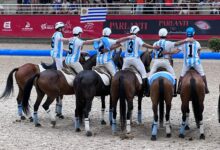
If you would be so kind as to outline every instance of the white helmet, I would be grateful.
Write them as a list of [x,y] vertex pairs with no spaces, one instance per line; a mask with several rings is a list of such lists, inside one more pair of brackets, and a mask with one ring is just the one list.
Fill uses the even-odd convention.
[[168,32],[166,28],[161,28],[159,31],[158,35],[160,36],[158,37],[166,37],[168,33]]
[[83,32],[82,28],[78,26],[77,26],[73,28],[73,34],[78,34]]
[[135,25],[131,27],[130,32],[130,33],[137,34],[140,30],[141,29],[137,26]]
[[107,27],[103,29],[102,34],[104,36],[110,36],[110,35],[112,32],[110,28]]
[[62,22],[57,22],[55,25],[55,29],[57,29],[63,27],[64,27],[64,23]]

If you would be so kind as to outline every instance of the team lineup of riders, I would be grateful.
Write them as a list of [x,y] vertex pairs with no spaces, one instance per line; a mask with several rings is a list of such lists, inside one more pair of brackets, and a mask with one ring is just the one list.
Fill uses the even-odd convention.
[[[112,59],[113,54],[113,50],[119,47],[124,47],[125,54],[122,69],[128,68],[132,66],[139,72],[142,78],[143,87],[145,87],[144,93],[148,98],[150,94],[149,89],[149,79],[156,71],[160,67],[166,68],[166,71],[170,73],[175,81],[174,87],[174,91],[173,96],[176,97],[180,92],[183,77],[192,66],[201,76],[205,84],[205,93],[209,93],[206,78],[200,59],[200,52],[201,48],[200,43],[193,38],[195,33],[195,29],[189,26],[186,30],[186,38],[182,40],[176,42],[172,42],[167,39],[168,33],[167,29],[163,28],[160,29],[158,34],[160,39],[152,45],[146,43],[137,35],[140,31],[139,27],[135,25],[131,27],[130,31],[130,35],[116,40],[110,38],[111,33],[111,29],[107,27],[103,29],[102,37],[91,40],[85,40],[85,41],[80,38],[83,31],[81,27],[77,26],[73,28],[73,37],[69,38],[64,38],[62,32],[63,28],[65,26],[63,22],[57,22],[55,25],[56,32],[53,34],[51,44],[52,49],[50,54],[56,63],[57,70],[62,70],[63,66],[63,41],[69,41],[69,50],[67,50],[68,53],[65,59],[66,65],[71,68],[77,73],[83,71],[83,67],[79,62],[80,55],[84,45],[93,44],[95,49],[97,50],[96,67],[104,67],[110,74],[113,78],[117,70],[117,69]],[[179,52],[182,51],[184,56],[182,71],[179,80],[178,85],[178,89],[176,89],[177,85],[177,79],[173,68],[170,62],[171,58],[171,55]],[[145,50],[152,49],[148,52],[153,52],[154,56],[153,63],[148,76],[144,65],[140,58],[139,51],[142,47],[148,48]]]

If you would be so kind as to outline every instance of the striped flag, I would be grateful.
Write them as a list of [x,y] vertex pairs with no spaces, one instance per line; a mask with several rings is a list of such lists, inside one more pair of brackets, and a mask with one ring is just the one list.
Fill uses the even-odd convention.
[[96,8],[81,8],[80,22],[82,23],[87,22],[102,22],[106,21],[107,9],[108,8],[98,7]]

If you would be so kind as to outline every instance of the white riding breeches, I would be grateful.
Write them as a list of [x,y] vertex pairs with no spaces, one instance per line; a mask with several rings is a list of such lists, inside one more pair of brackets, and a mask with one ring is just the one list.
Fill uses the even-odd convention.
[[[202,76],[204,76],[205,75],[204,70],[201,64],[197,64],[199,65],[195,65],[193,68]],[[185,66],[187,65],[183,64],[182,73],[181,71],[181,76],[182,78],[191,67],[189,66]]]
[[72,64],[68,64],[68,66],[74,69],[77,73],[77,74],[82,71],[83,71],[83,67],[82,66],[79,62],[76,62]]
[[173,78],[176,79],[176,76],[173,68],[170,63],[168,59],[154,59],[153,62],[153,64],[149,74],[149,76],[151,76],[156,72],[159,67],[161,67],[165,68],[168,72],[172,74]]
[[115,65],[113,61],[109,61],[109,62],[102,64],[98,64],[95,66],[104,66],[111,75],[113,77],[114,76],[116,72],[116,69]]
[[128,57],[123,59],[125,60],[124,61],[122,69],[123,70],[126,68],[131,68],[129,67],[134,66],[138,71],[141,75],[142,79],[147,78],[147,75],[144,64],[143,63],[140,58],[136,58]]
[[57,70],[62,70],[63,66],[63,58],[55,58],[55,59]]

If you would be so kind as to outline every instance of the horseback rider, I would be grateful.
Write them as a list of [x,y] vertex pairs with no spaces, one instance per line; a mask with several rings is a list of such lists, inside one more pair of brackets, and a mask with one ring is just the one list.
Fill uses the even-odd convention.
[[172,74],[173,78],[175,79],[174,90],[173,96],[175,97],[177,96],[176,89],[177,80],[176,77],[173,67],[171,66],[170,59],[171,59],[169,54],[163,54],[166,52],[170,52],[176,46],[183,44],[185,41],[186,40],[182,40],[177,42],[173,42],[166,40],[167,38],[168,32],[166,28],[161,28],[158,33],[160,39],[153,44],[153,46],[159,46],[159,49],[155,49],[153,50],[154,56],[153,64],[149,74],[149,78],[150,77],[156,72],[159,67],[161,67],[165,68],[168,72]]
[[112,78],[115,75],[116,71],[116,67],[113,61],[112,62],[113,53],[112,49],[113,50],[116,48],[121,46],[121,42],[134,38],[134,36],[129,36],[121,38],[116,40],[109,38],[112,32],[110,28],[107,27],[103,29],[102,33],[103,37],[101,37],[97,44],[98,44],[98,52],[96,62],[96,66],[101,67],[101,66],[105,67],[105,68],[110,74]]
[[200,56],[201,46],[199,42],[193,39],[195,33],[195,29],[192,27],[188,27],[186,30],[186,34],[187,38],[190,38],[194,40],[188,41],[187,42],[178,47],[178,49],[171,52],[172,54],[174,53],[178,53],[179,51],[183,51],[184,55],[184,61],[182,70],[178,84],[178,88],[177,93],[180,94],[182,82],[183,77],[190,68],[193,67],[201,76],[205,84],[205,92],[206,94],[210,92],[209,91],[207,85],[206,77],[200,60]]
[[123,71],[125,68],[129,68],[130,66],[134,66],[138,71],[141,75],[143,83],[144,91],[145,91],[144,94],[147,95],[149,89],[147,88],[148,84],[147,71],[146,73],[145,67],[143,63],[140,58],[138,51],[139,51],[141,47],[151,48],[151,49],[155,48],[153,46],[146,43],[139,37],[137,35],[140,30],[141,29],[137,26],[135,25],[131,27],[130,32],[131,35],[135,35],[135,37],[134,39],[128,40],[125,42],[124,43],[125,51],[126,49],[125,54],[124,61],[122,69]]
[[72,38],[65,38],[63,37],[63,33],[64,23],[62,22],[58,22],[55,24],[55,28],[56,32],[53,35],[51,39],[51,45],[52,49],[50,53],[50,54],[55,61],[56,62],[56,66],[57,70],[61,70],[63,67],[62,60],[63,62],[63,41],[68,41]]
[[84,40],[80,39],[81,35],[83,32],[82,28],[78,26],[77,26],[73,28],[73,35],[75,35],[71,39],[69,43],[69,48],[70,52],[69,50],[67,57],[65,58],[65,62],[67,66],[71,67],[77,74],[82,71],[83,71],[83,68],[79,61],[81,52],[83,45],[94,44],[92,43],[96,40],[100,40],[98,39],[90,40],[82,41]]

